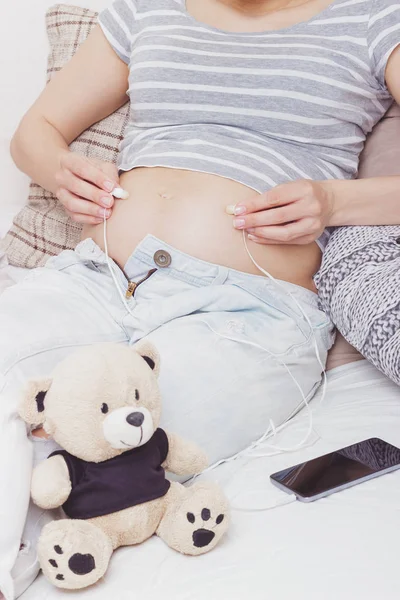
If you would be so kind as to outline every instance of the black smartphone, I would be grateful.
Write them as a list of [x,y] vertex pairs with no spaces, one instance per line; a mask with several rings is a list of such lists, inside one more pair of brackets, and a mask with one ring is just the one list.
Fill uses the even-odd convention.
[[366,440],[275,473],[270,476],[272,483],[288,493],[295,494],[298,500],[305,502],[311,502],[360,483],[393,471],[400,468],[400,449],[379,438],[371,438]]

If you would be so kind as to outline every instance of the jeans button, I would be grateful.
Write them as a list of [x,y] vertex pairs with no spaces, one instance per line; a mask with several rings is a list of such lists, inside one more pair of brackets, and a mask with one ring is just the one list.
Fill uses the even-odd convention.
[[171,255],[167,252],[163,250],[158,250],[154,255],[153,259],[155,263],[158,267],[163,268],[168,267],[171,263]]

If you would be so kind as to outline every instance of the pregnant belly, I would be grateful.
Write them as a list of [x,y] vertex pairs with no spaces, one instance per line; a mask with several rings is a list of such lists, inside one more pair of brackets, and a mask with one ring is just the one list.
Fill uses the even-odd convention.
[[[123,268],[136,246],[147,234],[151,234],[180,250],[200,259],[256,275],[263,275],[253,264],[244,247],[242,233],[232,227],[232,217],[225,213],[225,205],[237,203],[257,193],[240,183],[213,175],[194,172],[157,167],[153,168],[137,168],[121,175],[121,186],[130,193],[129,200],[117,200],[107,226],[107,238],[110,256]],[[319,267],[321,255],[319,248],[315,243],[305,246],[274,245],[266,246],[247,241],[249,248],[255,260],[276,278],[291,282],[315,291],[312,277]],[[103,225],[84,227],[83,238],[91,237],[104,250]]]

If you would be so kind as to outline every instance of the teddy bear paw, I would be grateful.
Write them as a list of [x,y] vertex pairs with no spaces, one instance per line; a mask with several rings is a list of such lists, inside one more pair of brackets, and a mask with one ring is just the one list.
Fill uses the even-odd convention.
[[48,580],[56,586],[65,589],[82,589],[95,583],[103,576],[106,570],[113,550],[111,542],[104,532],[89,522],[76,520],[62,520],[52,522],[44,528],[38,544],[38,552],[41,566],[44,574]]
[[216,485],[209,483],[199,483],[185,489],[184,496],[176,508],[167,512],[160,525],[157,534],[171,547],[184,554],[195,555],[206,553],[215,547],[226,532],[229,526],[230,519],[228,502],[222,492]]

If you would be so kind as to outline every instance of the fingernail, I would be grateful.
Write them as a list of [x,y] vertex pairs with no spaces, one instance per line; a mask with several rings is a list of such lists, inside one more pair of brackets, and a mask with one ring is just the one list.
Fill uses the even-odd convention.
[[251,234],[250,234],[247,236],[249,240],[253,241],[257,241],[257,237]]
[[235,228],[243,228],[245,224],[245,220],[240,218],[239,219],[235,219],[233,220],[233,224]]
[[103,208],[100,208],[98,212],[98,215],[102,218],[104,218],[104,215],[107,218],[109,218],[111,211]]
[[225,211],[226,209],[227,214],[232,215],[237,215],[244,214],[246,211],[246,207],[242,206],[232,205],[227,205]]
[[237,215],[241,215],[245,213],[246,211],[246,207],[242,205],[236,205],[234,209],[234,214]]
[[112,203],[112,200],[110,198],[106,197],[105,197],[101,199],[101,203],[106,207],[111,207]]
[[129,193],[127,191],[120,187],[115,187],[117,188],[113,189],[112,194],[115,198],[120,199],[126,199],[129,197]]
[[104,181],[103,185],[106,190],[110,192],[114,189],[115,185],[112,181],[107,180],[105,181]]

